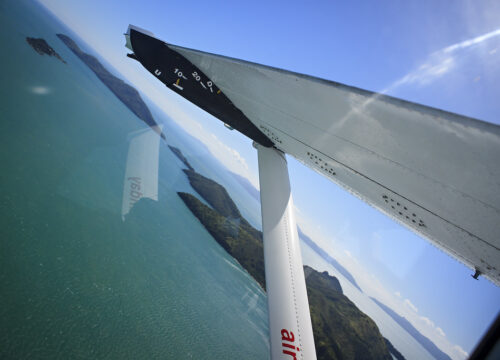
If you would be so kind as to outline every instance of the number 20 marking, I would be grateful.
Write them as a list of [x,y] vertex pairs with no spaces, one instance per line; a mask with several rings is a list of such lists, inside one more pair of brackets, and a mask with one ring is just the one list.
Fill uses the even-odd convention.
[[[200,81],[201,79],[201,77],[196,71],[192,73],[193,78],[198,82],[200,82],[201,86],[205,89],[207,88],[204,83]],[[207,85],[212,93],[213,93],[213,88],[212,90],[213,82],[209,80],[208,82],[207,80]]]

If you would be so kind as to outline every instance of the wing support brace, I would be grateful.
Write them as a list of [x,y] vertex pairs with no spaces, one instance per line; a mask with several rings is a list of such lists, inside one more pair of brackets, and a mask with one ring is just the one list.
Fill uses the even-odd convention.
[[262,216],[266,284],[268,299],[268,305],[271,353],[271,360],[316,359],[313,334],[298,235],[295,219],[287,165],[285,154],[274,148],[267,148],[254,143],[258,153],[259,173]]

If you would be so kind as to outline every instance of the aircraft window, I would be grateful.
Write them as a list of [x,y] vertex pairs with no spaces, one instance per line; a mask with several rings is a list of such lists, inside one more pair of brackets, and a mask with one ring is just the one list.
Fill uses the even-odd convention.
[[[431,175],[421,172],[440,145],[450,157],[454,153],[436,140],[432,120],[422,132],[416,117],[403,128],[416,142],[400,145],[395,134],[404,121],[392,117],[394,109],[413,101],[490,122],[455,123],[444,132],[460,141],[463,128],[474,128],[484,142],[486,156],[496,159],[487,146],[498,140],[498,103],[500,28],[497,5],[445,9],[440,5],[359,5],[362,11],[349,4],[276,5],[185,4],[173,6],[167,2],[70,2],[55,0],[7,0],[0,3],[1,74],[0,175],[0,324],[0,358],[159,358],[270,359],[269,327],[257,152],[248,138],[181,97],[190,90],[209,107],[219,103],[240,116],[259,120],[271,111],[277,126],[252,124],[254,131],[289,152],[286,156],[318,359],[467,359],[500,310],[500,289],[485,277],[485,272],[500,277],[490,251],[483,252],[477,268],[468,267],[446,254],[449,248],[426,240],[437,227],[444,237],[464,222],[459,208],[447,202],[449,192],[491,211],[482,191],[498,188],[498,181],[479,188],[465,158],[458,183],[474,191],[472,196],[443,184],[441,189],[414,201],[397,188],[408,179],[419,192],[423,181],[434,182],[446,164],[436,164]],[[207,77],[200,71],[181,68],[166,69],[159,61],[148,72],[132,49],[123,47],[123,31],[132,19],[186,47],[292,70],[293,74],[244,62],[253,75],[245,83],[264,105],[245,95],[238,97],[239,72],[228,65],[222,68],[232,81]],[[453,242],[463,252],[480,248],[482,241],[464,231]],[[317,88],[343,91],[345,85],[315,78],[329,79],[353,86],[346,97],[349,109]],[[327,113],[336,122],[323,130],[317,121],[325,103],[343,114]],[[283,328],[283,348],[291,357],[301,352],[289,330]],[[424,162],[397,162],[388,155],[429,154]],[[474,230],[487,232],[490,219],[472,213]],[[194,52],[191,59],[215,71],[218,63]],[[335,136],[335,157],[318,149]],[[317,131],[305,144],[286,133],[296,130],[301,137]],[[290,92],[280,98],[288,107],[283,109],[271,100],[284,89]],[[380,177],[386,180],[386,167],[400,171],[382,187]],[[439,215],[420,205],[419,199],[440,209]],[[365,101],[365,89],[382,91]],[[370,146],[390,152],[373,156]],[[422,23],[434,30],[423,37]],[[280,81],[260,82],[270,78],[277,71]],[[495,174],[494,160],[485,171]],[[165,22],[164,14],[179,14]],[[291,93],[299,85],[307,92]],[[422,109],[410,107],[412,117]],[[176,53],[175,61],[186,60]]]

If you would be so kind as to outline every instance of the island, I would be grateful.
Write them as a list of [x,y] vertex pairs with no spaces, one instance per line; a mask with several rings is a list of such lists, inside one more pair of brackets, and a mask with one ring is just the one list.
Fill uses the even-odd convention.
[[336,260],[332,257],[312,240],[312,239],[302,232],[301,228],[297,226],[299,238],[306,244],[315,252],[327,262],[335,268],[352,284],[362,293],[362,290],[357,283],[351,273]]
[[387,344],[388,340],[383,338],[375,322],[369,317],[358,309],[355,304],[344,295],[338,279],[329,275],[326,271],[321,273],[305,265],[304,269],[312,323],[317,355],[318,359],[392,359]]
[[[304,269],[317,355],[318,359],[392,359],[391,354],[399,360],[404,360],[403,356],[383,337],[374,321],[360,310],[344,295],[338,279],[325,272],[319,272],[306,265]],[[265,290],[265,279],[262,232],[254,228],[243,218],[236,205],[222,185],[199,174],[193,169],[183,169],[192,187],[209,205],[204,203],[194,195],[179,191],[179,196],[194,215],[212,236],[218,244],[237,260],[240,264],[257,282]]]
[[260,203],[260,191],[256,189],[252,183],[246,178],[240,175],[230,171],[228,171],[231,176],[247,191],[249,195],[250,195],[256,200]]
[[428,338],[422,334],[404,317],[398,314],[393,310],[375,298],[371,297],[371,299],[395,321],[404,329],[418,342],[437,360],[451,360],[450,356],[445,353],[441,350]]
[[27,42],[38,54],[52,56],[56,58],[62,62],[66,64],[66,63],[60,55],[47,43],[45,39],[41,38],[26,37]]
[[169,148],[180,161],[183,162],[186,167],[190,170],[194,170],[187,159],[186,158],[182,153],[181,150],[173,146],[169,145],[168,146]]
[[149,126],[165,140],[165,136],[156,122],[147,106],[136,89],[126,83],[121,79],[117,77],[107,70],[96,57],[82,51],[75,41],[68,36],[63,34],[56,34],[66,46],[85,64],[93,71],[96,75],[125,106],[132,111],[135,115]]

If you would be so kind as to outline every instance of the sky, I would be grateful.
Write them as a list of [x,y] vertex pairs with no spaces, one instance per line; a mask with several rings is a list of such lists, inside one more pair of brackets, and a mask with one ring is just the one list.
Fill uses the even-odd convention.
[[[352,1],[281,2],[277,1],[227,2],[219,1],[88,1],[39,0],[128,80],[190,133],[201,140],[218,159],[231,170],[246,177],[258,188],[257,156],[250,141],[235,131],[228,131],[220,122],[169,91],[137,63],[127,58],[123,34],[130,23],[153,32],[155,36],[170,43],[255,62],[331,80],[499,124],[500,115],[500,1]],[[374,296],[407,318],[423,333],[454,358],[460,359],[470,352],[500,309],[500,289],[484,279],[471,280],[471,271],[428,243],[293,159],[288,157],[290,176],[298,222],[304,231],[348,269],[368,295]]]

